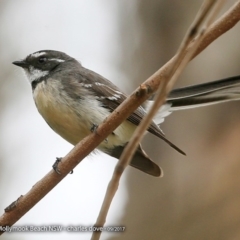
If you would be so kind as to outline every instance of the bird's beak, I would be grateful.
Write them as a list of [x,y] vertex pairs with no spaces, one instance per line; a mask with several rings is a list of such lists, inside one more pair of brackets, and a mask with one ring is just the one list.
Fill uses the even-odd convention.
[[26,68],[30,65],[24,60],[20,61],[16,61],[12,62],[14,65],[24,68]]

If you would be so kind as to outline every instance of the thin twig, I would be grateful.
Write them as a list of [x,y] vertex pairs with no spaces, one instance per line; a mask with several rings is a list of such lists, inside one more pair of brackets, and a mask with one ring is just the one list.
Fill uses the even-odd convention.
[[222,0],[217,2],[219,3],[217,5],[216,3],[213,9],[213,11],[211,15],[207,21],[206,22],[206,26],[207,28],[213,23],[221,9],[226,1],[227,0]]
[[234,5],[207,29],[205,35],[202,40],[196,52],[193,56],[193,58],[199,54],[201,52],[207,47],[209,46],[208,42],[212,42],[235,26],[239,21],[240,19],[240,0],[238,0]]
[[[99,125],[97,134],[92,133],[80,142],[64,157],[59,165],[59,169],[62,174],[58,175],[53,171],[51,171],[38,182],[24,195],[17,201],[17,206],[9,212],[5,212],[0,218],[0,226],[11,226],[16,222],[34,206],[47,194],[74,168],[95,148],[117,127],[140,105],[150,96],[148,94],[136,95],[137,89],[106,119],[103,124]],[[230,29],[240,20],[240,2],[238,1],[230,10],[207,30],[204,37],[199,46],[194,56],[198,54],[202,51],[217,38]],[[154,93],[157,90],[163,79],[162,77],[171,65],[172,59],[142,84],[149,86]],[[0,232],[1,235],[4,232]]]

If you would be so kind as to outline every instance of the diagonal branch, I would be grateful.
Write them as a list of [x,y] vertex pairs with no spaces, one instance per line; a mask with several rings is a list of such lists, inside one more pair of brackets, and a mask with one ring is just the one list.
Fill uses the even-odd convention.
[[[51,171],[39,181],[23,196],[19,199],[11,210],[3,214],[0,218],[0,226],[11,226],[16,222],[35,205],[47,194],[75,167],[115,129],[117,127],[140,105],[148,98],[150,94],[135,94],[138,92],[142,92],[140,88],[138,88],[101,124],[98,128],[97,134],[92,133],[80,142],[64,157],[59,165],[59,168],[62,174],[58,175],[53,171]],[[194,57],[202,51],[217,38],[230,29],[240,20],[240,2],[238,1],[230,10],[207,30],[198,48]],[[149,78],[144,84],[148,85],[154,93],[156,91],[163,80],[164,73],[166,72],[171,65],[173,58],[166,64]]]

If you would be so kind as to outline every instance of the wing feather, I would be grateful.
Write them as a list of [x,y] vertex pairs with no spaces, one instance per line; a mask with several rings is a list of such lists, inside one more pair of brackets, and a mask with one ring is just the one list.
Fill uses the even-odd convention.
[[[82,86],[88,88],[88,90],[92,90],[93,94],[101,102],[103,107],[108,108],[112,112],[125,100],[127,96],[121,91],[111,82],[100,75],[86,68],[82,67],[81,71],[78,73],[82,76],[78,79],[83,79]],[[166,138],[159,127],[152,121],[148,129],[148,131],[163,140],[180,153],[185,155],[186,154],[175,145]],[[141,105],[126,119],[135,125],[138,125],[146,114],[145,110]]]

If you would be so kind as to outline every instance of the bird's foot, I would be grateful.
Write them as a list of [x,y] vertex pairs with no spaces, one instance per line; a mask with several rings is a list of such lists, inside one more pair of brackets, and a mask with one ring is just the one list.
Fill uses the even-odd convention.
[[[53,170],[58,174],[60,175],[61,173],[58,168],[58,164],[61,162],[62,158],[63,157],[56,157],[56,160],[52,166]],[[72,171],[71,169],[70,174],[73,174],[73,170]]]
[[[93,123],[91,128],[90,131],[96,133],[97,133],[98,125]],[[104,140],[107,144],[108,143],[108,139],[107,138]]]
[[90,131],[96,133],[97,131],[98,125],[93,123],[91,128]]

